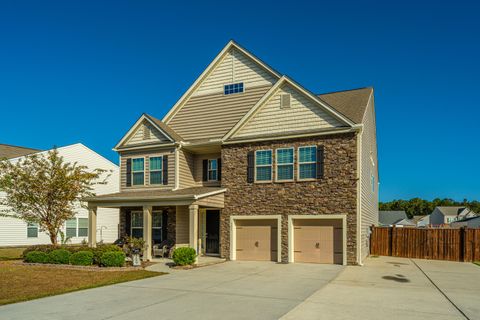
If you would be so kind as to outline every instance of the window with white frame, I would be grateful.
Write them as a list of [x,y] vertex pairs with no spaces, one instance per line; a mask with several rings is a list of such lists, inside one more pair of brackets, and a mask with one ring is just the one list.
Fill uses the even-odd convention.
[[272,181],[272,150],[259,150],[255,152],[255,181]]
[[155,244],[156,243],[160,243],[162,240],[162,219],[163,215],[161,211],[153,211],[152,214],[152,238]]
[[143,238],[143,212],[131,212],[131,237],[138,238]]
[[208,181],[215,181],[217,180],[218,170],[218,166],[217,159],[209,159],[208,162]]
[[306,146],[304,147],[298,147],[298,180],[316,179],[316,174],[317,166],[316,168],[317,160],[317,146]]
[[144,185],[144,158],[136,158],[132,159],[132,184],[135,185]]
[[276,150],[276,181],[289,181],[293,180],[294,156],[294,148],[281,148]]
[[37,238],[38,236],[38,224],[34,223],[28,223],[27,226],[27,237],[30,238]]
[[163,182],[162,170],[163,168],[163,157],[159,156],[160,157],[152,157],[149,159],[150,163],[149,162],[150,174],[150,183],[151,185],[156,184],[162,184]]
[[88,237],[88,218],[78,218],[78,237]]
[[66,232],[65,234],[67,238],[77,237],[77,219],[70,219],[66,221]]
[[238,83],[224,85],[224,94],[227,95],[244,92],[244,83],[242,82]]

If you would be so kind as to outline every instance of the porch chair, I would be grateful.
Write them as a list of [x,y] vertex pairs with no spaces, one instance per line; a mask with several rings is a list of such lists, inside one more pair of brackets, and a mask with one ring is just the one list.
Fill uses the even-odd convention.
[[165,257],[169,258],[171,256],[171,252],[175,244],[174,240],[170,240],[166,239],[168,240],[164,240],[158,244],[153,245],[152,249],[153,251],[153,256],[155,257],[159,256],[163,258]]

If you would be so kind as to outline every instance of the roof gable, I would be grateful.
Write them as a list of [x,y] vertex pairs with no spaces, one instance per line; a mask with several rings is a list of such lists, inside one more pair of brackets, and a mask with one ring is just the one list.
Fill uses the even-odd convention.
[[230,41],[215,58],[165,116],[162,120],[164,123],[169,124],[178,112],[188,101],[192,96],[223,93],[223,85],[238,82],[244,82],[246,92],[249,88],[263,86],[272,86],[275,81],[280,78],[280,74],[249,52],[233,41]]
[[144,113],[129,130],[115,147],[115,149],[127,148],[128,147],[158,144],[169,144],[181,140],[181,137],[170,128],[159,120]]
[[41,151],[41,150],[23,147],[4,144],[0,144],[0,159],[5,158],[9,159],[23,156]]
[[373,88],[367,87],[368,88],[363,88],[351,90],[335,92],[323,94],[318,95],[319,98],[326,102],[336,110],[357,124],[362,123],[363,118],[369,102],[370,98],[373,93]]
[[[338,112],[326,103],[296,83],[286,77],[282,77],[232,129],[224,136],[224,140],[257,136],[285,134],[292,134],[300,132],[305,132],[352,126],[353,122]],[[290,95],[290,107],[286,108],[281,108],[280,103],[281,96],[286,94]]]

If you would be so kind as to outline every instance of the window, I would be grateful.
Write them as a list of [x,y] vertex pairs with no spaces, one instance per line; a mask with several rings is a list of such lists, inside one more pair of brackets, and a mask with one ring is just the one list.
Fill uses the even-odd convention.
[[314,179],[316,178],[316,172],[317,150],[316,146],[310,146],[306,147],[299,147],[298,151],[299,153],[299,157],[298,161],[299,165],[299,170],[298,177],[299,175],[299,180]]
[[66,237],[69,238],[76,237],[77,235],[77,220],[75,219],[70,219],[66,221]]
[[218,168],[217,163],[217,159],[209,159],[208,162],[208,181],[215,181],[217,180]]
[[272,181],[272,150],[260,150],[255,152],[255,181]]
[[161,211],[154,211],[152,214],[152,236],[154,243],[160,243],[162,240],[162,216],[163,216]]
[[131,236],[135,238],[143,238],[143,212],[137,212],[139,211],[135,212],[131,212]]
[[88,237],[88,218],[78,218],[78,237]]
[[38,236],[38,225],[34,223],[28,223],[27,228],[27,237],[30,238],[37,238]]
[[241,83],[237,83],[233,84],[224,85],[224,94],[227,95],[231,94],[240,93],[244,92],[244,85],[242,81]]
[[294,152],[294,148],[284,148],[276,150],[276,165],[277,163],[276,172],[276,179],[279,181],[286,181],[293,180]]
[[161,157],[151,157],[149,166],[150,168],[150,184],[162,184],[163,180],[162,172],[162,168],[163,158]]
[[143,185],[144,183],[144,158],[134,158],[136,159],[132,159],[132,177],[133,185]]

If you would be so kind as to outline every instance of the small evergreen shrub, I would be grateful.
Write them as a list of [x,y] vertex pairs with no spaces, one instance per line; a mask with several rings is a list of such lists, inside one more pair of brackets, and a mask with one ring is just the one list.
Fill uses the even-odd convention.
[[28,252],[24,257],[24,261],[30,263],[48,263],[49,259],[49,255],[47,253],[40,251],[30,251],[32,252]]
[[123,267],[125,262],[125,258],[126,256],[124,252],[112,251],[108,251],[104,253],[103,254],[101,258],[101,265],[107,267]]
[[47,254],[54,250],[59,249],[59,246],[51,245],[33,245],[26,248],[23,252],[23,257],[27,257],[26,256],[29,252],[33,252],[35,251],[47,253]]
[[193,265],[195,262],[196,257],[196,253],[194,249],[189,247],[182,247],[174,250],[172,257],[173,260],[176,265],[182,266],[189,265]]
[[80,265],[87,266],[92,265],[93,261],[93,253],[90,251],[79,251],[75,253],[73,253],[70,257],[70,264],[75,265]]
[[57,249],[52,251],[48,254],[49,262],[49,263],[56,264],[69,264],[71,254],[69,250],[63,249]]
[[123,253],[123,250],[119,247],[115,245],[98,244],[96,248],[92,248],[93,256],[93,263],[97,265],[102,265],[102,261],[101,261],[104,254],[108,252],[114,252]]

